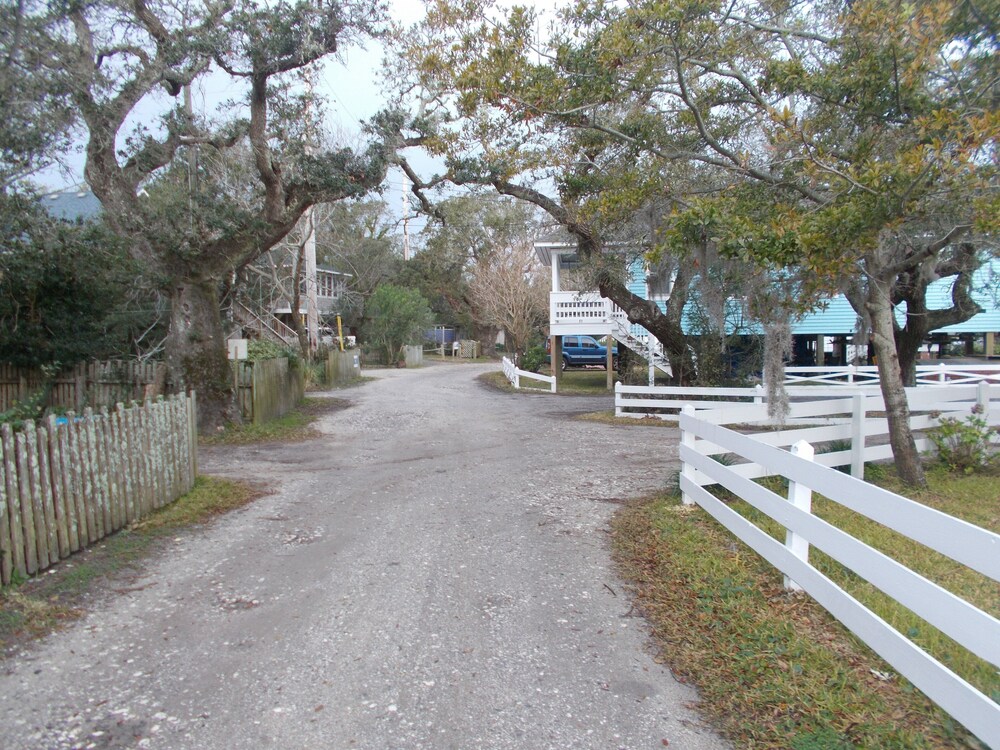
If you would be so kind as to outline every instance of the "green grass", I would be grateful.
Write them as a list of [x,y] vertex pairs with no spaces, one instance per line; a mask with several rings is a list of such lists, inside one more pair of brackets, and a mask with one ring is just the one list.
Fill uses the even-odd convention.
[[319,417],[346,407],[349,403],[340,399],[322,398],[305,398],[298,407],[279,418],[262,424],[253,424],[231,425],[217,435],[199,435],[199,443],[205,445],[243,445],[266,442],[296,442],[316,437],[317,433],[311,426]]
[[[890,675],[894,672],[807,596],[787,594],[782,588],[782,575],[698,509],[681,506],[679,500],[663,497],[623,510],[614,521],[614,551],[624,575],[634,584],[642,611],[650,619],[666,660],[680,677],[698,684],[704,708],[739,746],[807,750],[842,748],[960,748],[979,747],[971,737],[898,675],[884,681],[870,670]],[[813,510],[828,521],[873,545],[995,616],[1000,615],[1000,592],[996,583],[818,496]],[[810,554],[814,565],[986,694],[1000,699],[1000,678],[994,669],[815,549]],[[930,472],[930,489],[915,496],[916,500],[995,531],[1000,529],[1000,483],[997,479]],[[740,500],[729,505],[780,539],[785,533]],[[891,489],[898,480],[886,478]]]
[[[606,380],[606,370],[575,370],[571,369],[563,373],[559,395],[612,395],[614,390],[608,390]],[[518,391],[514,389],[501,371],[485,373],[480,379],[485,383],[494,387],[511,392],[519,392],[532,393],[530,389],[543,390],[548,393],[548,384],[540,381],[522,380],[528,390]]]
[[665,427],[677,429],[677,425],[676,421],[670,421],[652,417],[644,417],[640,418],[630,417],[616,417],[614,411],[605,411],[593,412],[577,415],[576,418],[584,421],[595,422],[606,424],[628,426],[655,427]]
[[88,596],[98,587],[137,567],[156,549],[164,538],[175,536],[179,531],[207,523],[217,516],[247,504],[261,496],[261,489],[248,484],[201,476],[197,480],[192,491],[156,512],[147,519],[117,533],[74,555],[35,577],[0,589],[0,655],[14,646],[43,636],[80,616]]

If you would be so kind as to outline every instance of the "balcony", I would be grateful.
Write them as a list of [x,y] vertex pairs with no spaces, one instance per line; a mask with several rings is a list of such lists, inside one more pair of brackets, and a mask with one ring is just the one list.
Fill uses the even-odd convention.
[[550,293],[550,335],[594,334],[599,335],[610,334],[619,322],[626,319],[625,313],[608,299],[603,298],[596,292],[559,291]]

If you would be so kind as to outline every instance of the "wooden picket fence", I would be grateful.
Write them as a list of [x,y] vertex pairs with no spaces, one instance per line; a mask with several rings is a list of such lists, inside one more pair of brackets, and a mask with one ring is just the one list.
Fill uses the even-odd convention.
[[[166,386],[166,368],[162,362],[112,361],[81,363],[56,375],[51,382],[51,388],[45,406],[56,409],[74,409],[80,412],[86,407],[110,406],[120,402],[143,401],[147,395],[147,389],[151,386],[161,389]],[[0,411],[5,411],[27,398],[40,389],[46,381],[46,375],[39,369],[22,368],[0,362]]]
[[[56,375],[50,382],[51,389],[44,405],[50,409],[72,409],[81,414],[85,408],[111,407],[120,402],[143,401],[149,395],[158,395],[169,388],[165,364],[161,362],[113,361],[81,363]],[[304,395],[304,374],[289,366],[289,359],[277,359],[235,363],[234,384],[244,420],[258,424],[282,416],[300,402]],[[46,376],[41,370],[16,367],[0,362],[0,412],[5,411],[37,392],[46,383]]]
[[146,516],[191,490],[197,470],[196,402],[193,392],[126,407],[120,402],[115,409],[95,412],[88,408],[80,418],[70,412],[63,420],[51,415],[40,428],[29,422],[17,433],[7,424],[0,425],[0,578],[5,585],[16,575],[33,575],[73,553]]
[[295,407],[304,398],[305,388],[305,379],[302,370],[291,367],[288,358],[273,359],[242,362],[237,365],[237,395],[244,420],[257,425],[282,416]]

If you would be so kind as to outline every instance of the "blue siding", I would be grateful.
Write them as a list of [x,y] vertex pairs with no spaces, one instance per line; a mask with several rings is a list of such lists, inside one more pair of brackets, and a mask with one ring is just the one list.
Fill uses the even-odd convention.
[[[936,332],[956,334],[967,333],[1000,332],[1000,259],[993,259],[984,264],[974,276],[973,295],[984,311],[963,323],[943,328]],[[856,329],[858,317],[844,295],[836,295],[814,310],[793,321],[792,330],[795,335],[852,335]],[[928,289],[928,305],[931,310],[949,307],[954,277],[934,281]],[[737,303],[732,303],[726,315],[727,333],[757,334],[761,332],[759,325],[746,322]],[[645,264],[641,259],[636,259],[629,265],[627,285],[630,291],[644,299],[647,295]],[[685,333],[693,333],[695,327],[688,303],[682,323]],[[644,336],[648,333],[643,327],[633,325],[633,335]],[[897,309],[897,318],[902,324],[905,313],[905,305]],[[663,302],[657,302],[662,311],[665,306]]]
[[[1000,282],[1000,260],[993,259],[982,266],[974,275],[973,286],[973,297],[985,311],[960,324],[945,327],[935,332],[952,333],[969,333],[1000,332],[1000,300],[997,295]],[[792,325],[793,333],[805,335],[828,334],[853,334],[856,328],[857,317],[852,307],[843,295],[838,295],[827,302],[826,306],[805,315]],[[927,293],[929,310],[949,308],[954,276],[932,282]],[[905,316],[905,304],[896,311],[897,320],[902,324]]]

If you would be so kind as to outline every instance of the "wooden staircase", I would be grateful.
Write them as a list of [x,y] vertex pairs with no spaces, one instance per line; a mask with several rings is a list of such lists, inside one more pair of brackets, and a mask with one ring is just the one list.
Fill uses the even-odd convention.
[[652,364],[656,368],[668,375],[672,375],[668,359],[662,353],[662,347],[656,346],[651,351],[647,343],[632,334],[631,325],[626,317],[613,317],[612,322],[611,336],[618,342],[627,347],[641,358]]
[[255,311],[241,301],[234,301],[231,308],[232,315],[234,322],[242,328],[248,335],[273,342],[283,346],[292,347],[297,347],[299,343],[297,334],[293,329],[280,321],[271,312]]

